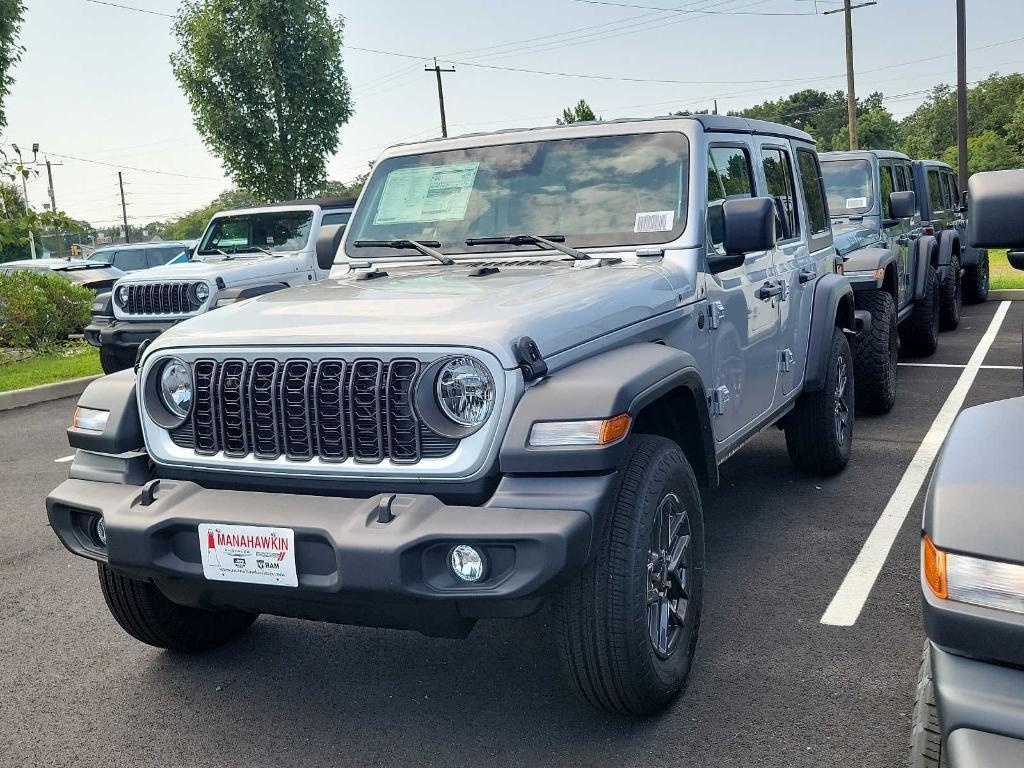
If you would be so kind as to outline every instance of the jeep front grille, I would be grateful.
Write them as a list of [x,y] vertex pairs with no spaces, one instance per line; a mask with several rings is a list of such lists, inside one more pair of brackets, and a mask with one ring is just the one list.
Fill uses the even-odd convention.
[[121,308],[124,314],[131,315],[179,315],[188,314],[199,309],[200,305],[195,302],[193,288],[196,283],[186,282],[127,284],[127,300]]
[[414,464],[425,458],[442,458],[454,452],[459,441],[436,434],[418,419],[412,404],[412,391],[422,367],[419,360],[402,358],[386,362],[361,357],[353,360],[259,359],[197,360],[193,366],[195,402],[190,420],[170,433],[173,443],[206,457],[221,453],[226,457],[272,460],[285,456],[288,460],[339,463],[351,459],[360,463],[380,463],[386,459],[399,464]]

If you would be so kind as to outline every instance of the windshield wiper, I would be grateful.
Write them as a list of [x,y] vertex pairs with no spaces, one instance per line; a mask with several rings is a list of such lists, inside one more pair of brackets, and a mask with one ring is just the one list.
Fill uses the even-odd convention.
[[465,242],[466,246],[489,245],[496,245],[501,244],[517,246],[526,245],[533,245],[553,249],[561,252],[576,260],[589,260],[591,257],[585,253],[569,246],[564,245],[565,235],[554,235],[542,236],[523,234],[519,235],[469,238]]
[[454,260],[434,249],[441,247],[441,243],[437,241],[420,241],[405,239],[397,240],[363,240],[355,241],[353,245],[358,248],[371,247],[398,249],[411,249],[416,250],[423,255],[430,257],[447,266],[455,264]]
[[258,245],[252,244],[245,247],[248,249],[254,249],[263,253],[270,256],[276,255],[270,251]]
[[198,251],[198,255],[209,255],[213,253],[216,253],[225,257],[225,259],[230,260],[232,257],[232,255],[218,248],[216,247]]

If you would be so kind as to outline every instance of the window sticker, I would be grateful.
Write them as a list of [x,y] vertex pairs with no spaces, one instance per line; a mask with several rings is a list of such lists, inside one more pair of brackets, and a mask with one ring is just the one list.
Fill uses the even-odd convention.
[[846,209],[862,208],[867,207],[867,197],[857,197],[855,198],[850,198],[846,199]]
[[403,168],[388,173],[374,220],[374,225],[401,223],[420,223],[463,219],[466,213],[478,169],[479,163]]
[[635,218],[634,233],[670,232],[673,228],[674,222],[674,211],[668,210],[669,211],[645,212],[638,212]]

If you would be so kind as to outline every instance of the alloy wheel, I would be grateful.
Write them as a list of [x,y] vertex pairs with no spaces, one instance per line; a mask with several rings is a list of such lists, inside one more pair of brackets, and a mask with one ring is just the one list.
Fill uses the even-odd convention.
[[690,621],[689,610],[691,594],[692,534],[689,515],[679,496],[669,492],[661,501],[655,515],[647,561],[646,599],[650,640],[657,655],[663,659],[670,657],[679,645],[679,641],[684,635]]
[[836,374],[836,383],[834,391],[834,415],[836,439],[839,445],[844,445],[848,433],[850,420],[850,412],[847,399],[849,379],[846,360],[842,355],[837,357]]

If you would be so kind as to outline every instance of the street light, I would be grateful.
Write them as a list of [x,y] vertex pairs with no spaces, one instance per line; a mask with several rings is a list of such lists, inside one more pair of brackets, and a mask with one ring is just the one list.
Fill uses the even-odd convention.
[[[16,143],[12,143],[11,145],[18,157],[19,163],[19,174],[21,178],[23,189],[23,197],[26,214],[30,213],[29,201],[28,200],[26,178],[27,174],[24,168],[24,164],[21,151],[19,147]],[[37,258],[34,237],[34,233],[29,226],[29,235],[30,255],[33,260]],[[35,142],[32,147],[34,156],[38,153],[39,143]]]

